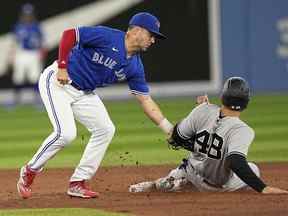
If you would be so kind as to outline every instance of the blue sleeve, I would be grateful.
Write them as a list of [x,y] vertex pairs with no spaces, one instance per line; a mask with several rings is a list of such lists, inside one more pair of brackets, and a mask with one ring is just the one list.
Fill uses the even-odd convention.
[[81,45],[94,46],[96,47],[106,42],[109,36],[109,32],[104,28],[102,26],[99,26],[95,27],[80,27],[75,29],[76,33],[76,42],[80,44]]
[[142,62],[138,62],[138,64],[136,68],[134,65],[133,74],[127,81],[128,81],[128,85],[130,89],[131,93],[139,95],[149,95],[149,88],[146,82],[144,71],[144,66],[143,68]]

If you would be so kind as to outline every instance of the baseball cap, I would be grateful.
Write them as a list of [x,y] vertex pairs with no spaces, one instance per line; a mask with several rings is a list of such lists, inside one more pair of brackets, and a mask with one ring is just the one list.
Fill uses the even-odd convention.
[[159,31],[160,27],[160,23],[158,19],[153,15],[149,13],[145,12],[141,12],[136,14],[130,19],[129,24],[129,25],[138,26],[144,28],[155,35],[156,38],[160,39],[164,39],[168,38],[165,36]]

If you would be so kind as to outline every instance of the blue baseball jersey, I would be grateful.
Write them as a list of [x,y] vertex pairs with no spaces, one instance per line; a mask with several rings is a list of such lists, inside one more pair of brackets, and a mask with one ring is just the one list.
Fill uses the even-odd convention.
[[13,31],[16,41],[21,48],[27,50],[36,50],[42,48],[43,40],[43,34],[41,29],[39,23],[35,22],[31,23],[26,23],[18,22],[14,27]]
[[67,68],[70,79],[82,90],[87,91],[92,91],[98,87],[102,87],[123,81],[127,81],[131,92],[135,94],[143,94],[145,95],[149,93],[149,89],[145,79],[144,68],[139,54],[135,54],[128,59],[125,44],[125,32],[112,28],[101,26],[96,26],[92,27],[84,27],[76,28],[76,44],[72,49],[69,55]]

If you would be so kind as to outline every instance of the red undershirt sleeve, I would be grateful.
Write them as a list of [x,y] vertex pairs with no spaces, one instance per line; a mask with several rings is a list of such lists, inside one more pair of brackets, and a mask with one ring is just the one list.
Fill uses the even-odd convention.
[[59,44],[58,57],[58,68],[65,68],[67,67],[67,63],[68,57],[70,51],[74,46],[76,42],[76,34],[75,29],[68,29],[63,32],[62,37]]

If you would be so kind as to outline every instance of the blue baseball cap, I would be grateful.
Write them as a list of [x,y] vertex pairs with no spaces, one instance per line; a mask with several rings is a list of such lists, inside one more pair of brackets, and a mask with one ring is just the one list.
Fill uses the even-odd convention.
[[144,28],[153,34],[156,38],[161,39],[166,39],[167,37],[165,36],[159,31],[160,27],[160,23],[158,19],[153,15],[149,13],[145,12],[141,12],[136,14],[130,19],[129,24],[129,26],[138,26]]

